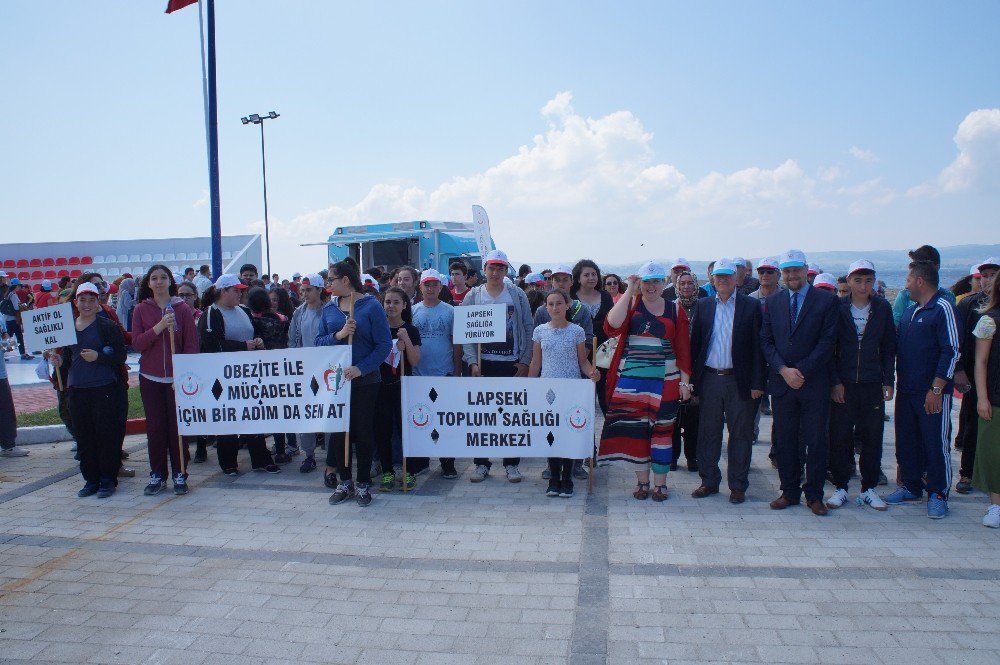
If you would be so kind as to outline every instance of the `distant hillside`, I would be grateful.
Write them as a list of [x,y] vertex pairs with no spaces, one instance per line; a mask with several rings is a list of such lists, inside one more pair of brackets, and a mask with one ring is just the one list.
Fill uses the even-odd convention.
[[[818,263],[823,270],[838,275],[845,273],[851,263],[861,258],[871,260],[876,266],[880,279],[884,280],[888,286],[898,288],[903,286],[909,260],[906,250],[836,250],[838,251],[807,252],[808,259],[812,262]],[[1000,256],[1000,243],[990,245],[966,245],[938,248],[942,256],[941,282],[943,286],[948,286],[967,274],[970,266],[991,256]],[[619,274],[623,277],[634,272],[643,262],[602,266],[602,271]],[[692,268],[698,276],[700,281],[704,281],[709,260],[691,260]],[[661,258],[663,262],[669,264],[672,258]],[[756,262],[760,257],[746,257]]]

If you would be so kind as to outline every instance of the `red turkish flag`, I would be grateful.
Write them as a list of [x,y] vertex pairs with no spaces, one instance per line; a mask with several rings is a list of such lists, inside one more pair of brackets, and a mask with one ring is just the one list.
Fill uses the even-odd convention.
[[166,10],[168,14],[193,4],[197,4],[198,0],[169,0]]

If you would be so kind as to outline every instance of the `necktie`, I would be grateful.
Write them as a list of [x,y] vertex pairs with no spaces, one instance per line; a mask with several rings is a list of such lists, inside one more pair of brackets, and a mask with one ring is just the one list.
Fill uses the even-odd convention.
[[791,307],[791,322],[793,327],[797,320],[799,306],[798,299],[799,296],[798,292],[793,292],[792,296]]

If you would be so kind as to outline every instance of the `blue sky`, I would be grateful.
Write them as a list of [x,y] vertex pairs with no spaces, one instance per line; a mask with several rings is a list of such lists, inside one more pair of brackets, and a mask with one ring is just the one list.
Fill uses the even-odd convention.
[[[321,252],[296,245],[323,240],[337,224],[409,219],[470,219],[472,203],[489,210],[496,240],[517,262],[571,260],[584,255],[611,262],[683,255],[691,258],[776,253],[788,245],[811,249],[871,249],[997,241],[1000,183],[1000,3],[853,2],[421,3],[270,2],[217,0],[220,145],[223,229],[233,234],[262,227],[259,133],[239,123],[240,115],[277,110],[282,117],[266,125],[273,267],[286,273],[321,260]],[[3,212],[6,241],[205,234],[209,223],[196,6],[166,16],[163,1],[43,2],[13,0],[0,5],[0,84],[5,94]]]

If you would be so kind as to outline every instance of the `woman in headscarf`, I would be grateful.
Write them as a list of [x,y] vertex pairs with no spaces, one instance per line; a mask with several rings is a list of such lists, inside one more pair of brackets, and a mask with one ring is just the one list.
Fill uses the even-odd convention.
[[[695,473],[698,469],[697,460],[697,449],[699,414],[698,398],[693,395],[690,400],[681,404],[673,434],[673,458],[670,470],[676,470],[682,449],[683,440],[683,453],[687,463],[688,470]],[[696,277],[691,271],[685,271],[678,274],[675,279],[676,283],[677,302],[687,315],[690,321],[693,310],[699,298],[699,285]]]
[[[637,275],[630,276],[624,297],[610,310],[605,321],[605,332],[610,336],[618,336],[619,340],[607,377],[608,407],[600,444],[598,461],[622,461],[635,465],[637,488],[632,494],[639,501],[652,497],[655,502],[667,499],[666,476],[673,459],[672,442],[679,401],[690,398],[690,347],[688,319],[685,310],[662,296],[666,283],[666,267],[654,262],[648,262],[640,268]],[[653,473],[655,486],[650,493],[650,467]]]
[[134,307],[136,303],[135,292],[135,279],[128,277],[120,281],[117,296],[116,313],[125,330],[132,330],[132,315]]

